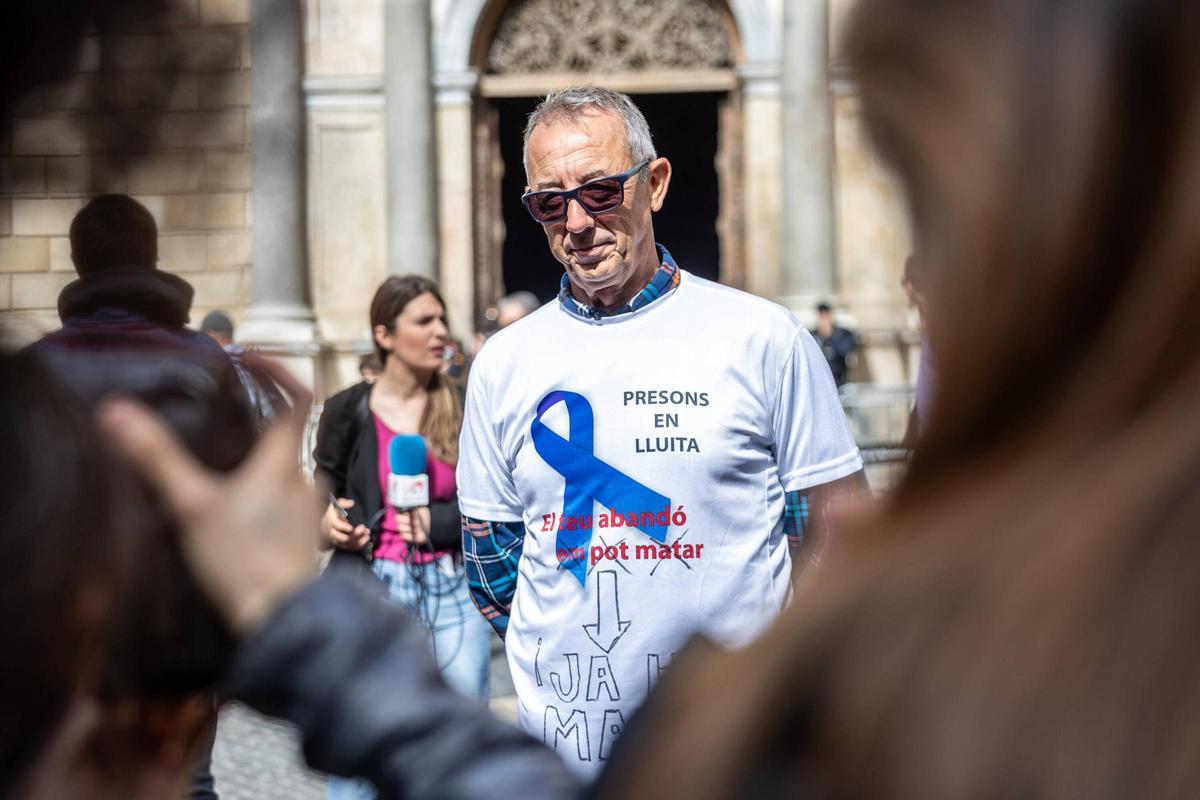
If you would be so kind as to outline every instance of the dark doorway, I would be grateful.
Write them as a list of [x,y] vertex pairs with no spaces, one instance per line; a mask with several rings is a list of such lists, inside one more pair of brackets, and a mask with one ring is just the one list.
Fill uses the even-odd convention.
[[[636,94],[632,97],[647,118],[658,153],[670,159],[674,173],[664,208],[654,219],[656,239],[667,247],[681,267],[704,278],[719,279],[719,242],[716,226],[719,209],[719,187],[715,164],[717,153],[719,93]],[[526,185],[522,157],[522,136],[526,119],[538,102],[537,98],[493,99],[497,111],[501,156],[504,162],[501,205],[506,233],[502,251],[502,273],[506,292],[529,290],[545,302],[556,295],[563,269],[550,255],[543,230],[529,218],[519,199]]]

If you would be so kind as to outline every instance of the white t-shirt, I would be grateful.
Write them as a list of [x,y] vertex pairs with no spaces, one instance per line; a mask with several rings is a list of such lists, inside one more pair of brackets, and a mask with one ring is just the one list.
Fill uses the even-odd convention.
[[526,532],[506,641],[522,727],[556,750],[583,776],[593,775],[610,755],[615,738],[680,645],[697,631],[733,647],[748,642],[775,618],[787,596],[791,562],[782,523],[784,494],[852,475],[863,466],[847,425],[828,366],[810,335],[789,312],[772,302],[683,273],[675,291],[633,313],[585,321],[553,302],[490,339],[471,370],[457,475],[460,509],[468,517],[491,521],[523,521]]

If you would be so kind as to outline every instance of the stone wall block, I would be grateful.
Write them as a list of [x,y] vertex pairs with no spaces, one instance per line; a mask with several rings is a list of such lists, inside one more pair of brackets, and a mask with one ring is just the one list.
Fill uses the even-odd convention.
[[250,32],[248,26],[241,32],[240,55],[240,66],[244,69],[250,69],[252,66],[252,53]]
[[200,13],[202,24],[207,25],[241,24],[250,23],[250,0],[200,0]]
[[6,275],[0,275],[0,310],[8,310],[12,308],[11,295],[11,286],[12,284],[11,277]]
[[173,0],[167,19],[167,24],[172,28],[185,28],[197,26],[200,21],[198,0]]
[[169,110],[193,110],[199,107],[198,81],[195,75],[181,74],[172,76],[164,71],[130,71],[120,76],[120,86],[117,101],[122,108],[141,108],[157,112],[165,108]]
[[164,226],[165,208],[165,197],[161,195],[133,195],[133,198],[146,207],[154,219],[157,226],[161,232]]
[[199,149],[242,146],[246,144],[246,113],[241,111],[234,112],[180,112],[168,114],[166,122],[167,134],[167,145],[170,149],[189,148]]
[[93,76],[88,74],[78,74],[69,79],[45,88],[44,93],[44,106],[47,111],[59,111],[90,110],[96,106],[96,95],[94,87]]
[[204,271],[208,263],[208,243],[205,235],[176,235],[172,236],[159,236],[159,267],[172,273]]
[[47,272],[50,268],[50,251],[48,238],[40,237],[13,237],[0,237],[0,272],[14,273],[21,272]]
[[251,153],[221,153],[209,152],[207,156],[207,171],[206,186],[210,189],[249,189],[251,185]]
[[49,239],[50,272],[74,272],[74,265],[71,259],[71,246],[68,236],[56,236]]
[[160,62],[160,37],[152,35],[120,36],[109,41],[105,55],[111,59],[111,65],[117,69],[123,70],[132,69],[147,69],[157,67]]
[[101,65],[102,47],[101,41],[98,36],[85,37],[81,44],[78,63],[80,72],[95,72],[99,71]]
[[29,199],[13,198],[12,203],[12,232],[19,236],[61,236],[66,234],[75,215],[82,207],[84,201],[80,199]]
[[46,184],[45,160],[40,157],[13,157],[9,158],[0,158],[0,192],[11,194],[46,194]]
[[0,235],[11,235],[12,231],[12,202],[10,198],[4,197],[0,197]]
[[179,75],[169,97],[167,106],[168,110],[197,110],[200,106],[200,81],[197,75]]
[[12,107],[12,114],[15,116],[34,116],[42,114],[45,110],[44,101],[44,94],[41,87],[25,92],[17,97]]
[[84,136],[80,126],[74,118],[64,117],[22,118],[13,121],[13,154],[18,155],[70,155],[79,154],[84,149]]
[[242,270],[199,273],[187,276],[195,291],[195,306],[226,308],[244,303]]
[[183,67],[194,70],[203,71],[237,69],[242,65],[242,31],[235,29],[217,29],[185,33],[172,37],[172,47],[179,48],[172,55],[181,58]]
[[[130,146],[130,130],[119,126],[111,117],[99,116],[88,121],[82,152],[90,154],[123,151]],[[128,114],[126,121],[143,140],[142,152],[149,152],[164,149],[166,141],[165,125],[160,112]]]
[[161,227],[168,230],[215,230],[231,228],[242,228],[245,224],[245,196],[242,192],[229,194],[197,195],[176,195],[163,197],[163,222]]
[[251,98],[249,71],[234,71],[205,76],[199,79],[199,104],[202,109],[218,109],[249,106]]
[[214,267],[222,267],[250,265],[252,260],[252,235],[250,231],[238,231],[240,232],[213,234],[208,237],[208,265]]
[[137,194],[168,194],[200,191],[203,187],[205,171],[205,161],[203,153],[172,153],[152,155],[132,161],[128,173],[128,191]]
[[56,308],[59,294],[66,285],[75,279],[75,274],[47,272],[30,274],[16,274],[11,276],[12,286],[11,308],[15,310],[46,309]]
[[51,194],[59,194],[103,192],[119,192],[123,193],[127,191],[124,169],[119,160],[96,161],[86,156],[55,156],[46,158],[46,169],[47,191]]

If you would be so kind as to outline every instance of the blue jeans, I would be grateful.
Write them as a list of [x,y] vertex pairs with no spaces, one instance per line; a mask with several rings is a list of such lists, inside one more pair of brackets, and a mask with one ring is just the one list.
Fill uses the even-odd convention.
[[[429,643],[443,677],[449,685],[468,697],[487,698],[489,686],[491,628],[472,602],[461,566],[435,563],[412,565],[379,559],[372,562],[372,569],[388,588],[390,598],[420,620],[430,630]],[[372,800],[377,796],[370,783],[361,779],[330,778],[328,789],[329,800]]]

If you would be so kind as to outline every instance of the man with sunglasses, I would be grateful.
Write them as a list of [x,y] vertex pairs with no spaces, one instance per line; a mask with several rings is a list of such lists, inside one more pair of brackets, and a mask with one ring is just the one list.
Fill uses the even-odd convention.
[[770,622],[788,598],[794,563],[819,557],[831,497],[863,488],[862,463],[846,423],[828,367],[811,337],[790,313],[773,303],[693,276],[680,268],[654,236],[652,215],[664,207],[673,168],[655,152],[646,120],[628,96],[584,86],[550,94],[532,114],[525,131],[526,209],[545,232],[551,252],[565,268],[559,299],[495,335],[476,360],[469,383],[457,475],[467,573],[476,605],[505,639],[523,726],[585,777],[598,771],[637,705],[690,634],[701,632],[730,647],[747,643]]

